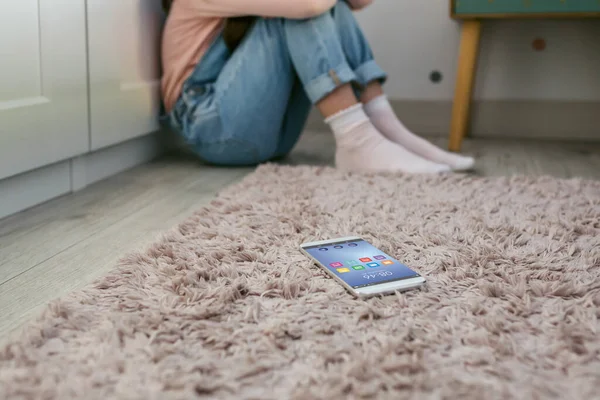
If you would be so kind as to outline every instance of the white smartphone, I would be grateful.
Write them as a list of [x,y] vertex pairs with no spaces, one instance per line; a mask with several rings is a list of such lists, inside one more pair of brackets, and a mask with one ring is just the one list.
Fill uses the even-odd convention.
[[360,237],[348,237],[336,239],[301,244],[301,251],[314,260],[315,263],[341,284],[354,295],[362,298],[418,288],[425,284],[426,280],[416,272],[380,250]]

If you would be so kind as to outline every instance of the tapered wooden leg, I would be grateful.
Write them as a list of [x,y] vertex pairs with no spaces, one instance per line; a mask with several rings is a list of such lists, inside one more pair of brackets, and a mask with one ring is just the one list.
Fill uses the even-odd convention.
[[467,131],[470,118],[470,112],[473,88],[476,74],[479,45],[481,33],[481,22],[477,20],[468,20],[463,22],[462,29],[456,85],[452,116],[449,146],[450,151],[460,151],[462,143]]

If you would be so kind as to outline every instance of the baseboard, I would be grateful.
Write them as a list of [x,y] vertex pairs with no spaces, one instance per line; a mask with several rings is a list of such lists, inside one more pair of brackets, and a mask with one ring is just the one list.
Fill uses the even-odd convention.
[[92,153],[86,154],[71,160],[72,165],[71,169],[72,173],[72,190],[77,191],[82,189],[87,186],[122,172],[136,166],[150,161],[160,155],[169,150],[171,145],[165,139],[166,133],[161,131],[133,139],[123,143],[102,149]]
[[[520,101],[476,101],[473,105],[470,137],[548,139],[600,141],[600,102]],[[397,113],[407,126],[416,132],[430,136],[448,136],[452,107],[452,103],[448,101],[416,101],[392,100],[392,105]],[[323,130],[327,129],[319,113],[313,110],[307,125],[309,130]]]
[[60,196],[71,192],[70,165],[70,161],[64,161],[31,171],[12,177],[0,180],[0,219]]
[[161,131],[130,140],[126,142],[31,171],[12,177],[0,181],[0,219],[69,193],[80,190],[89,185],[139,165],[146,163],[170,150],[174,145],[172,140],[167,133]]

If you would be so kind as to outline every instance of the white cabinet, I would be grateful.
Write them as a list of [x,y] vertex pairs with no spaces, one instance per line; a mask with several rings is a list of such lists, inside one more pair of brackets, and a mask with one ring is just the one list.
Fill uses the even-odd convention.
[[0,179],[77,155],[89,151],[86,50],[85,0],[19,0],[0,2]]
[[82,188],[92,183],[152,159],[169,149],[169,143],[158,129],[160,102],[160,41],[164,17],[160,0],[0,0],[0,219],[50,199]]
[[91,149],[95,150],[146,134],[158,129],[158,117],[160,106],[160,38],[164,17],[160,0],[87,0],[88,44],[90,87]]

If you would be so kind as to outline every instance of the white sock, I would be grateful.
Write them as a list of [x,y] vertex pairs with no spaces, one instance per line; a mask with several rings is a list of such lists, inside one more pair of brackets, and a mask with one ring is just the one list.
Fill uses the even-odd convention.
[[336,165],[342,169],[358,171],[383,172],[428,173],[438,173],[450,171],[449,166],[437,164],[422,158],[410,152],[401,146],[386,139],[373,125],[363,109],[362,104],[358,104],[329,117],[326,121],[332,129],[336,139]]
[[390,140],[405,147],[408,150],[426,159],[436,163],[448,165],[455,171],[463,171],[472,169],[476,161],[471,157],[467,157],[451,153],[443,150],[424,139],[414,134],[398,119],[391,106],[386,96],[382,95],[372,100],[364,106],[366,112],[376,128]]

